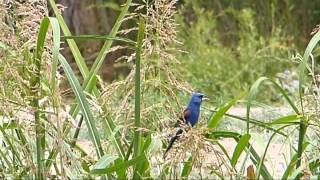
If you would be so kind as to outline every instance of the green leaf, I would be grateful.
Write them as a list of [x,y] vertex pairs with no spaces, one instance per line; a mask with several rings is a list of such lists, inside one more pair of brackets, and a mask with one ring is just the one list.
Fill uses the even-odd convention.
[[[235,132],[222,131],[218,131],[216,132],[211,132],[213,133],[209,134],[209,138],[231,138],[235,139],[239,144],[241,135]],[[261,161],[259,156],[258,154],[253,147],[250,146],[250,144],[247,144],[247,148],[248,148],[252,156],[250,156],[250,158],[255,165],[257,166],[259,161]],[[261,169],[261,175],[262,175],[264,179],[273,179],[271,175],[268,171],[264,164],[262,164]]]
[[33,107],[35,112],[34,115],[35,119],[36,137],[36,149],[37,165],[37,169],[36,178],[41,179],[43,178],[44,174],[44,167],[43,163],[45,154],[45,124],[42,122],[43,114],[41,111],[39,100],[41,98],[41,74],[40,76],[42,65],[42,60],[41,62],[45,42],[46,36],[50,22],[48,17],[44,17],[41,22],[38,34],[35,55],[33,62],[34,66],[34,72],[30,80],[30,85],[34,88],[32,91],[33,95],[33,99],[31,103],[32,107]]
[[43,51],[45,41],[46,37],[46,34],[48,30],[49,24],[50,22],[48,17],[44,17],[42,21],[41,22],[38,34],[36,50],[36,57],[37,59],[41,59],[41,58]]
[[150,176],[150,164],[147,158],[145,153],[141,155],[144,156],[144,159],[142,160],[137,164],[136,165],[136,169],[135,167],[133,179],[145,179]]
[[83,114],[83,116],[87,126],[89,134],[94,145],[96,149],[97,155],[100,159],[103,155],[103,152],[100,141],[100,137],[98,133],[92,113],[89,107],[89,104],[81,87],[79,82],[73,72],[70,66],[65,59],[60,53],[59,55],[59,60],[65,72],[71,87],[75,95],[80,108]]
[[209,138],[213,139],[222,138],[233,138],[237,140],[239,140],[241,136],[240,134],[236,132],[222,131],[214,131],[213,133],[212,131],[210,135],[209,133]]
[[193,163],[193,159],[191,155],[186,162],[185,161],[184,165],[181,175],[182,179],[187,179],[191,172]]
[[249,132],[250,126],[249,128],[250,120],[250,113],[251,105],[252,101],[253,101],[258,93],[259,89],[263,82],[267,81],[272,83],[280,92],[298,116],[300,114],[298,109],[294,103],[290,98],[284,89],[277,83],[273,80],[266,77],[260,77],[259,79],[255,81],[255,83],[251,86],[249,94],[247,100],[247,110],[246,114],[247,120],[247,134],[249,134]]
[[212,117],[209,121],[207,126],[208,128],[212,128],[212,129],[217,127],[218,124],[222,118],[231,107],[242,97],[244,96],[242,95],[241,95],[227,103],[218,109],[218,110]]
[[[303,57],[302,61],[299,66],[299,93],[300,103],[302,111],[302,115],[304,116],[304,107],[303,103],[304,91],[303,87],[305,83],[306,73],[305,74],[305,69],[310,69],[308,63],[309,57],[312,57],[312,52],[320,40],[320,31],[318,31],[312,38],[309,42],[305,51]],[[306,118],[301,118],[300,125],[299,133],[298,146],[298,160],[296,164],[298,168],[301,164],[301,160],[302,154],[305,134],[307,130],[308,124],[307,126]],[[309,70],[312,76],[316,72],[312,72],[312,70]]]
[[85,160],[81,160],[81,166],[85,172],[90,172],[90,169],[88,164]]
[[56,82],[56,75],[58,63],[58,57],[60,49],[60,26],[57,19],[53,17],[51,17],[49,18],[52,29],[53,34],[52,39],[53,37],[53,42],[52,59],[51,76],[51,87],[54,91],[55,90]]
[[[114,40],[106,40],[104,44],[96,58],[89,73],[88,77],[85,77],[84,83],[83,83],[85,88],[84,89],[86,90],[91,88],[89,87],[95,86],[94,81],[94,79],[98,73],[99,70],[107,54],[107,51],[111,48],[113,41]],[[122,10],[117,19],[113,27],[112,28],[110,33],[109,36],[114,38],[117,34],[120,27],[123,19],[127,13],[132,1],[133,0],[127,0],[125,4],[126,5],[122,7]]]
[[142,179],[146,177],[150,176],[150,171],[148,171],[150,168],[150,164],[146,156],[146,152],[151,144],[152,143],[152,139],[150,133],[148,136],[144,138],[142,142],[143,142],[141,150],[140,154],[141,152],[145,157],[145,159],[138,164],[136,166],[134,171],[135,171],[133,178],[134,179]]
[[[87,66],[86,65],[85,61],[80,52],[80,51],[75,42],[73,39],[67,39],[67,42],[69,46],[74,58],[81,73],[84,78],[85,78],[88,76],[89,72],[89,70]],[[64,20],[61,14],[54,1],[55,0],[49,0],[51,6],[59,23],[62,30],[65,36],[71,36],[71,33]]]
[[[126,173],[126,169],[125,168],[121,168],[120,170],[120,167],[117,171],[116,169],[117,179],[127,179]],[[120,158],[119,157],[116,161],[115,159],[115,164],[118,164],[124,162],[124,160]]]
[[2,123],[2,127],[1,125],[0,128],[4,130],[15,129],[17,128],[17,123],[13,121],[12,121],[8,123]]
[[239,141],[233,153],[233,155],[231,159],[231,163],[232,167],[236,168],[235,167],[235,166],[241,154],[248,144],[251,137],[251,135],[250,134],[246,134],[242,136]]
[[128,161],[125,161],[119,162],[110,167],[109,167],[102,169],[94,169],[89,173],[94,174],[105,174],[114,172],[120,169],[126,169],[131,166],[135,165],[145,160],[145,156],[143,155],[141,155]]
[[149,147],[151,145],[152,141],[151,134],[149,133],[143,140],[143,145],[141,149],[141,153],[145,152]]
[[[86,65],[85,61],[81,54],[79,49],[73,39],[67,39],[67,42],[69,46],[78,67],[83,77],[85,78],[87,77],[89,73],[89,69]],[[64,20],[59,9],[57,7],[54,0],[50,0],[47,2],[49,2],[55,14],[57,20],[65,36],[71,36],[71,33]],[[49,170],[52,164],[52,159],[55,159],[58,153],[58,152],[57,148],[53,148],[50,152],[46,164],[46,166]],[[78,112],[79,108],[72,108],[71,107],[72,111],[68,113],[74,118],[75,118]],[[63,126],[64,136],[65,136],[69,133],[70,129],[70,127],[67,128],[66,123],[64,123]],[[96,89],[94,89],[96,94],[97,95],[98,93]],[[55,64],[54,63],[53,68],[55,68]],[[56,77],[51,77],[54,78]],[[56,80],[51,80],[54,81]]]
[[[104,128],[104,129],[106,133],[108,138],[114,146],[117,152],[120,157],[120,158],[124,159],[125,157],[125,153],[122,146],[120,141],[117,137],[117,134],[120,132],[116,129],[120,129],[116,127],[114,128],[114,132],[110,126],[110,123],[108,123],[108,120],[104,118],[102,121]],[[108,118],[110,117],[105,117]]]
[[[262,127],[271,131],[276,132],[285,137],[287,137],[287,134],[286,134],[271,127],[272,123],[271,125],[262,121],[257,120],[252,118],[249,119],[250,123],[260,127]],[[227,114],[226,112],[225,116],[233,118],[233,119],[242,121],[246,122],[247,120],[246,118],[237,116],[235,115]]]
[[[273,140],[273,139],[277,134],[278,133],[274,132],[271,137],[270,137],[268,142],[266,146],[263,154],[259,161],[259,162],[256,172],[257,176],[256,174],[257,179],[259,179],[260,174],[263,163],[268,150],[272,140]],[[281,127],[277,130],[280,131],[282,129],[283,129],[290,126],[291,125],[286,125]]]
[[[305,51],[303,57],[302,63],[300,63],[299,68],[299,90],[300,98],[304,97],[303,96],[303,88],[302,88],[304,84],[305,80],[305,70],[308,66],[308,62],[309,58],[312,54],[311,54],[314,49],[318,43],[320,39],[320,31],[318,31],[312,38],[309,42]],[[299,100],[302,101],[302,99]]]
[[118,157],[113,155],[109,155],[105,154],[107,155],[102,156],[98,161],[93,167],[92,170],[97,170],[104,169],[110,166],[110,164],[112,164]]
[[298,115],[287,115],[289,116],[284,116],[277,119],[273,120],[271,122],[265,123],[269,125],[285,124],[295,124],[299,123],[299,121],[301,117]]
[[[295,169],[296,164],[298,160],[298,153],[297,153],[293,155],[290,162],[285,171],[283,174],[281,179],[283,180],[287,180],[290,175],[293,174],[293,173]],[[303,152],[307,147],[310,144],[306,142],[305,142],[302,147]]]
[[131,40],[131,39],[126,38],[116,37],[105,35],[79,35],[75,36],[63,36],[64,39],[71,39],[88,40],[92,39],[103,40],[114,40],[122,42],[124,42],[134,45],[136,44],[136,42]]

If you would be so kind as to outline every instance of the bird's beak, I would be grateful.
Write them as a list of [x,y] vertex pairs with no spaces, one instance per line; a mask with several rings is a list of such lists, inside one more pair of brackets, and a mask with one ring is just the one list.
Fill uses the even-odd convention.
[[202,100],[209,100],[208,96],[204,95],[203,96]]

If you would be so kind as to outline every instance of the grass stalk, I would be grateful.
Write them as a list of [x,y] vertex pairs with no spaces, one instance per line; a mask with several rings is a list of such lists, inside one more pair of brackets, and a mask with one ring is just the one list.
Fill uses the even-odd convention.
[[304,107],[303,103],[304,99],[304,90],[303,86],[305,83],[306,76],[305,73],[306,68],[307,70],[308,65],[308,61],[312,55],[312,52],[318,43],[320,39],[320,31],[318,31],[312,38],[308,44],[303,56],[302,62],[300,62],[299,69],[299,94],[301,109],[301,113],[302,117],[300,121],[300,125],[299,136],[298,144],[297,161],[296,168],[299,168],[301,164],[302,153],[303,151],[304,137],[307,130],[308,124],[307,120],[304,113]]
[[[114,39],[112,38],[116,38],[116,35],[122,23],[122,21],[127,13],[132,1],[133,0],[127,0],[126,4],[123,8],[119,16],[116,21],[116,22],[111,31],[110,36],[109,34],[110,39],[106,40],[103,46],[93,64],[88,76],[84,78],[83,89],[89,93],[91,93],[92,90],[95,86],[96,82],[96,76],[103,63],[108,51],[111,47]],[[70,109],[70,113],[74,118],[77,114],[78,110],[78,105],[76,104]],[[78,136],[76,134],[79,134],[79,132],[75,132],[75,134],[73,137],[73,140],[75,143]],[[114,122],[107,121],[107,122],[111,128],[113,123]],[[95,96],[98,96],[97,92]],[[76,128],[79,130],[80,132],[80,128]]]
[[100,158],[104,155],[100,141],[100,137],[97,129],[95,125],[95,120],[90,108],[89,104],[81,87],[79,82],[73,72],[70,66],[65,59],[60,53],[59,55],[59,60],[66,73],[68,80],[73,91],[74,92],[77,99],[77,103],[78,103],[81,110],[88,129],[88,132],[95,147],[98,159],[99,158]]
[[307,124],[303,118],[302,119],[300,122],[299,129],[298,149],[297,153],[298,157],[296,166],[297,170],[301,165],[303,149],[304,137],[306,133],[307,128]]
[[[79,68],[85,80],[83,84],[82,89],[90,93],[93,89],[94,94],[98,96],[100,95],[95,86],[96,75],[101,66],[104,59],[114,40],[111,38],[111,40],[107,40],[98,55],[94,63],[90,72],[89,71],[80,52],[78,47],[73,39],[67,39],[68,44],[71,50]],[[119,29],[123,19],[127,13],[128,10],[131,4],[132,0],[127,0],[126,4],[123,8],[115,24],[110,33],[110,37],[116,37],[116,35]],[[62,30],[65,36],[71,36],[71,33],[61,15],[54,1],[53,0],[49,0],[50,4],[53,9],[58,20]],[[58,153],[56,148],[53,148],[49,154],[48,160],[46,163],[46,167],[49,168],[52,164],[52,159],[55,159]],[[74,118],[77,116],[79,109],[78,103],[71,108],[69,114]],[[66,135],[70,132],[71,128],[70,126],[64,125],[63,128],[64,135]],[[77,135],[79,132],[81,127],[78,127],[79,129],[74,136],[72,145],[76,143]],[[114,123],[108,119],[107,120],[109,127],[114,127]],[[83,123],[79,123],[80,126]]]
[[33,60],[34,69],[33,76],[31,79],[32,96],[33,96],[32,100],[31,105],[34,109],[35,126],[36,140],[36,152],[37,166],[36,179],[44,179],[44,165],[43,165],[45,149],[45,125],[41,120],[43,116],[39,101],[41,98],[41,72],[42,62],[41,60],[44,46],[46,37],[46,33],[47,33],[50,21],[48,17],[45,17],[41,22],[37,40],[37,45],[35,53]]
[[141,125],[141,110],[140,106],[141,94],[141,76],[140,78],[141,55],[142,45],[144,37],[145,25],[144,19],[140,16],[139,23],[139,27],[137,41],[136,53],[135,68],[135,123],[134,142],[134,155],[135,157],[139,156],[140,152],[141,140],[141,134],[139,131],[139,129]]
[[[139,19],[139,28],[138,32],[136,49],[135,70],[135,117],[134,126],[135,124],[134,130],[135,128],[133,143],[133,157],[138,157],[141,153],[141,145],[142,145],[140,128],[141,126],[141,76],[140,72],[141,66],[141,53],[145,30],[145,24],[144,20],[141,16]],[[141,166],[142,162],[141,161],[139,165],[138,163],[135,167],[133,178],[134,179],[140,178],[142,174],[141,173]]]
[[[87,67],[84,59],[81,54],[79,49],[76,44],[76,42],[72,39],[67,39],[67,42],[69,46],[75,60],[82,76],[85,78],[88,76],[89,72],[89,71],[88,67]],[[61,28],[65,36],[71,36],[71,33],[66,24],[61,14],[54,1],[55,0],[49,0],[49,2],[53,10]]]
[[[128,10],[131,4],[132,0],[128,0],[126,3],[119,16],[116,21],[115,25],[113,27],[109,36],[108,35],[109,39],[106,40],[95,61],[91,69],[87,78],[85,78],[83,85],[84,90],[90,93],[95,86],[96,82],[96,75],[98,72],[107,54],[107,53],[116,37],[116,35],[119,29],[123,19],[127,13]],[[78,137],[81,128],[82,120],[80,120],[78,124],[75,132],[73,136],[73,141],[72,146],[74,146]],[[76,117],[78,110],[78,105],[76,104],[71,108],[70,113],[72,117]],[[113,127],[114,122],[110,121],[110,119],[111,118],[107,118],[106,122],[108,127]]]

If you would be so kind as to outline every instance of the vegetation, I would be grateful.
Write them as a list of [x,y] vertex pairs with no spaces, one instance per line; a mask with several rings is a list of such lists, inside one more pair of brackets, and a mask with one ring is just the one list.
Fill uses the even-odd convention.
[[[255,8],[245,4],[226,1],[218,6],[214,3],[188,0],[181,2],[161,0],[136,2],[126,0],[123,6],[117,8],[120,12],[109,35],[88,34],[84,35],[72,35],[61,13],[62,8],[52,0],[47,1],[55,16],[48,18],[45,0],[35,3],[27,3],[10,1],[1,5],[1,23],[0,58],[0,90],[0,177],[40,179],[49,178],[69,179],[88,178],[149,179],[226,178],[271,179],[275,177],[284,179],[319,178],[319,100],[320,90],[318,86],[317,45],[320,40],[320,31],[315,30],[302,55],[297,52],[301,42],[298,31],[291,30],[291,25],[277,26],[274,21],[278,15],[276,9],[286,7],[289,13],[291,4],[295,5],[295,1],[287,1],[284,5],[277,1],[271,1],[271,22],[266,24],[259,21],[261,17],[257,2]],[[204,91],[212,100],[203,104],[201,121],[196,127],[186,129],[166,160],[162,158],[168,136],[174,132],[173,125],[180,116],[191,92],[196,90]],[[118,48],[127,49],[131,54],[123,58],[130,69],[129,75],[109,83],[103,82],[98,74],[108,53]],[[77,45],[81,40],[103,41],[103,46],[89,69]],[[62,41],[68,45],[82,77],[78,77],[61,50]],[[275,143],[281,145],[277,158],[284,160],[283,169],[274,164],[269,154],[274,148]],[[258,117],[254,111],[258,106],[266,110],[276,109],[270,117]],[[61,81],[66,81],[74,95],[67,98],[61,88]],[[230,30],[231,36],[221,33],[226,30],[220,25],[229,21],[237,30]],[[243,115],[230,113],[231,109],[239,107],[246,109]],[[134,24],[134,28],[121,29],[123,23]],[[268,33],[263,30],[267,27],[272,30]],[[58,73],[63,69],[63,74]]]

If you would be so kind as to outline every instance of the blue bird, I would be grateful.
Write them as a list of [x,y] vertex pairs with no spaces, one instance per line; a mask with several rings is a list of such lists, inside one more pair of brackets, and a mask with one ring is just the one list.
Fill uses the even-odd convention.
[[[193,93],[190,101],[186,109],[184,110],[183,115],[180,119],[176,125],[176,127],[179,126],[181,127],[181,122],[183,122],[186,124],[190,124],[192,127],[198,122],[200,113],[200,107],[203,99],[204,100],[208,98],[204,95],[204,94],[196,92],[194,93]],[[175,136],[170,139],[168,146],[163,156],[164,160],[168,152],[172,147],[175,141],[179,138],[183,131],[180,127],[179,129],[175,135]]]

